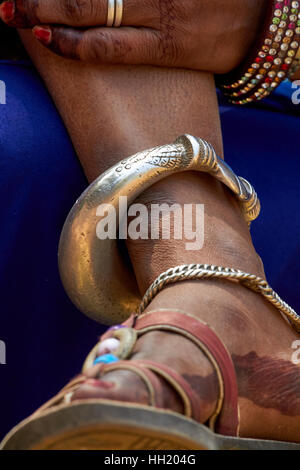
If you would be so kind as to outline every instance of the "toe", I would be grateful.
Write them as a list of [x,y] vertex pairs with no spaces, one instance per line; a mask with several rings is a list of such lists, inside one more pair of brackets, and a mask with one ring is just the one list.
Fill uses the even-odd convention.
[[109,399],[118,401],[133,402],[143,404],[149,404],[149,396],[147,388],[141,379],[134,373],[127,371],[116,371],[105,374],[105,376],[100,378],[96,375],[97,367],[96,365],[90,371],[86,380],[74,393],[72,397],[72,401],[88,399]]

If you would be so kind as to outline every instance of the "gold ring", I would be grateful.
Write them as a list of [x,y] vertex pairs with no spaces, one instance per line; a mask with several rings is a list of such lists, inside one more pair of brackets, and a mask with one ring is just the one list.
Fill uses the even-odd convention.
[[122,22],[123,14],[123,0],[115,0],[115,7],[116,9],[115,14],[115,18],[113,26],[116,27],[120,27]]
[[108,0],[108,6],[107,23],[107,27],[112,27],[114,23],[115,17],[115,0]]

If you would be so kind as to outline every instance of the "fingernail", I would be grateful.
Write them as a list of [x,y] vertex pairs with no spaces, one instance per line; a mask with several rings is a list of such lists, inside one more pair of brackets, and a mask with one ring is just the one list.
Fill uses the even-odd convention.
[[14,2],[10,1],[9,1],[2,3],[0,6],[0,15],[2,20],[6,22],[10,21],[14,18],[15,14],[15,6]]
[[33,28],[33,33],[36,38],[43,43],[47,45],[48,45],[51,43],[52,37],[52,32],[50,28],[48,27],[43,27],[37,26]]

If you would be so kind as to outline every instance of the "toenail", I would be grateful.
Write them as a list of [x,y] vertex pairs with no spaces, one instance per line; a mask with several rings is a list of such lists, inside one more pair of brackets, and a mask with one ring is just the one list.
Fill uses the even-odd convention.
[[120,345],[120,341],[118,339],[114,338],[109,338],[101,342],[97,350],[97,355],[101,356],[107,354],[111,353],[116,350],[119,346]]
[[114,363],[119,361],[119,358],[115,356],[112,354],[106,354],[101,356],[100,356],[95,359],[93,365],[94,363],[94,365],[103,363],[106,364]]

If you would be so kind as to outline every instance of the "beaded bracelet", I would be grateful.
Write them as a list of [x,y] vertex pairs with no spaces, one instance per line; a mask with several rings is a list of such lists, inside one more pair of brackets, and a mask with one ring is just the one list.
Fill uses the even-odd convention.
[[[293,80],[294,76],[300,69],[300,46],[294,60],[289,71],[288,79]],[[300,18],[298,21],[299,25],[299,30],[300,28]]]
[[255,49],[255,54],[251,56],[250,65],[248,61],[236,72],[239,78],[232,79],[232,74],[222,79],[221,86],[231,102],[235,104],[242,105],[263,99],[279,86],[282,81],[287,78],[290,72],[300,44],[300,2],[295,0],[276,0],[269,4],[271,7],[267,14],[266,24],[263,42],[259,44]]

